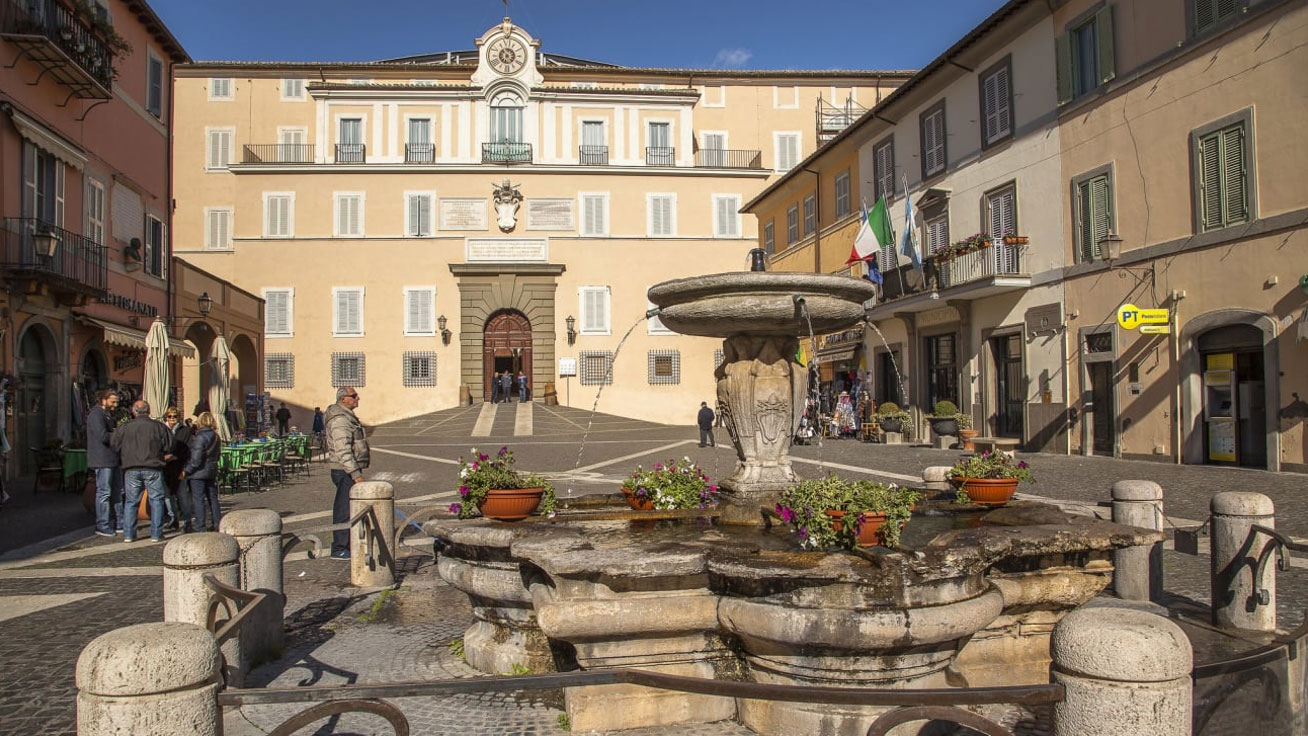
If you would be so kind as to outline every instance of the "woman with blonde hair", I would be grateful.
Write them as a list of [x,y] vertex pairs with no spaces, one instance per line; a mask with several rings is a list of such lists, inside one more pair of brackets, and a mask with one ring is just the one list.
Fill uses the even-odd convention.
[[215,430],[216,423],[212,414],[206,410],[198,416],[195,427],[188,444],[189,456],[182,475],[187,479],[191,494],[196,531],[213,531],[218,528],[220,513],[216,481],[218,472],[218,463],[221,451],[221,442]]

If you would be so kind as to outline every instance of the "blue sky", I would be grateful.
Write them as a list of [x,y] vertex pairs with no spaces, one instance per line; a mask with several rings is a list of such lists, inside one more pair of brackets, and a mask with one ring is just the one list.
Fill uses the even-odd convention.
[[[625,0],[509,0],[512,19],[542,41],[544,51],[630,66],[771,69],[901,69],[922,67],[998,7],[1003,0],[932,0],[912,2],[821,0],[664,0],[656,4]],[[500,0],[295,0],[149,0],[194,60],[342,61],[373,60],[422,53],[473,48],[473,38],[503,18],[504,6]]]

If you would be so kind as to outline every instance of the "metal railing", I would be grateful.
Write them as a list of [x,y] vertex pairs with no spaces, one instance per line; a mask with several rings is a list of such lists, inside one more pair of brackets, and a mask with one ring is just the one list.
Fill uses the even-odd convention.
[[[213,573],[205,573],[202,578],[211,592],[208,601],[205,628],[214,635],[216,643],[220,645],[237,636],[242,625],[250,619],[252,612],[269,597],[264,593],[250,592],[229,586],[218,580]],[[220,608],[226,613],[226,619],[219,624],[218,615]]]
[[434,144],[428,143],[405,143],[405,163],[434,163],[435,159],[435,148]]
[[365,561],[370,569],[379,560],[389,568],[393,578],[398,579],[396,560],[387,544],[374,508],[371,504],[354,514],[346,523],[325,525],[283,533],[282,554],[284,558],[296,545],[303,543],[311,545],[315,550],[309,554],[311,559],[321,556],[323,545],[318,533],[350,530],[364,543]]
[[647,165],[654,166],[675,166],[675,148],[671,147],[647,147],[645,160]]
[[609,161],[609,150],[607,146],[597,145],[581,145],[579,148],[579,165],[608,165]]
[[998,275],[1023,275],[1022,251],[1026,246],[1006,244],[996,240],[990,247],[977,250],[958,256],[937,265],[939,276],[939,290]]
[[248,144],[243,146],[243,152],[242,163],[253,164],[276,164],[280,163],[295,164],[306,164],[315,162],[315,144],[291,143],[279,143],[277,144]]
[[761,151],[755,150],[733,149],[709,149],[696,150],[695,159],[695,166],[706,168],[746,169],[763,169]]
[[[50,224],[38,218],[11,218],[3,219],[3,251],[0,255],[0,267],[13,274],[19,274],[58,280],[68,289],[103,296],[107,287],[107,248],[91,239]],[[46,254],[53,243],[53,255]]]
[[[11,0],[0,3],[0,34],[7,36],[40,36],[77,66],[88,79],[99,85],[101,94],[88,95],[107,98],[112,88],[114,55],[107,44],[90,25],[64,4],[53,0]],[[49,56],[43,56],[37,63],[48,64]]]
[[482,163],[508,164],[529,163],[533,162],[532,144],[517,142],[489,142],[482,144]]
[[366,144],[358,143],[360,144],[336,144],[335,149],[335,162],[339,164],[360,164],[366,162]]

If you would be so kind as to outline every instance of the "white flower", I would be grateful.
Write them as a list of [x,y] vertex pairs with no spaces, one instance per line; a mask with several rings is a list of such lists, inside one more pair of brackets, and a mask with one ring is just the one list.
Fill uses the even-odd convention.
[[461,479],[466,478],[469,472],[468,468],[465,467],[460,469],[459,476]]

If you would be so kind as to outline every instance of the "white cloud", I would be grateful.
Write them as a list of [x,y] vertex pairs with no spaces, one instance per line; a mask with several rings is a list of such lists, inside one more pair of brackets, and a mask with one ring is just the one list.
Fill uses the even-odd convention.
[[714,60],[713,66],[716,68],[738,68],[744,66],[752,57],[752,52],[747,49],[741,48],[736,48],[732,49],[720,49]]

